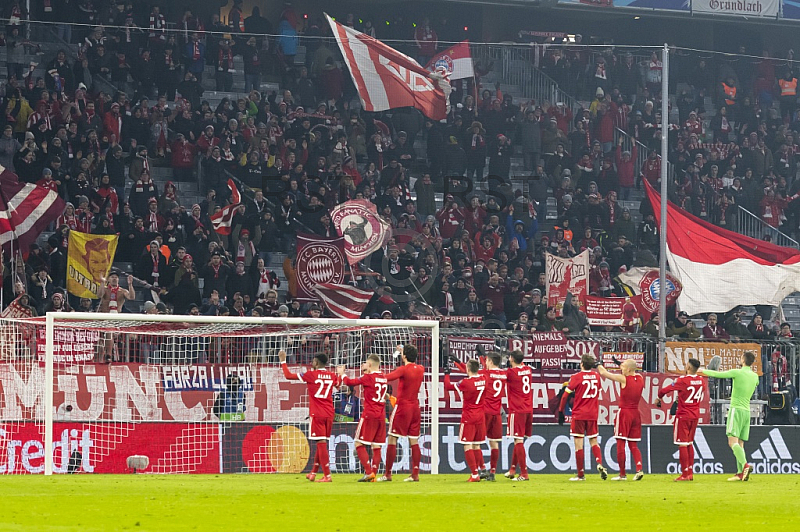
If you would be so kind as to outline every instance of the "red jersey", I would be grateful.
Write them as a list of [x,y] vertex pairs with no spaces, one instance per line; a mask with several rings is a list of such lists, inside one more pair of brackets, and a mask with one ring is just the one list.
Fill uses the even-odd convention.
[[419,405],[419,401],[418,396],[420,387],[424,377],[424,369],[422,365],[411,363],[402,366],[396,369],[386,376],[388,382],[399,379],[398,389],[396,395],[398,405],[403,404],[414,404]]
[[[507,379],[506,370],[497,368],[493,369],[482,368],[479,372],[480,375],[486,378],[488,388],[483,402],[484,406],[484,411],[486,414],[495,415],[501,414],[502,406],[502,399],[505,395],[506,381]],[[459,362],[454,363],[459,371],[466,373],[466,364]]]
[[345,385],[352,386],[363,385],[362,399],[363,411],[362,418],[380,419],[385,420],[386,415],[385,404],[385,397],[388,387],[388,380],[381,372],[363,374],[360,378],[350,378],[345,376],[343,380]]
[[341,383],[339,376],[332,372],[324,369],[318,370],[311,370],[304,373],[296,374],[290,372],[287,365],[283,362],[282,369],[285,377],[289,380],[299,380],[307,383],[309,403],[309,415],[324,418],[334,418],[333,388],[338,387]]
[[591,421],[595,421],[598,419],[599,407],[599,395],[601,388],[601,383],[599,374],[595,371],[588,371],[584,370],[575,374],[570,378],[566,392],[574,393],[572,412],[572,418],[576,420]]
[[706,385],[706,381],[703,377],[696,375],[682,375],[675,379],[672,384],[666,386],[660,389],[658,393],[659,398],[673,391],[677,391],[677,397],[678,405],[676,416],[689,419],[699,419],[700,415],[700,405],[705,393]]
[[509,413],[533,413],[532,403],[532,372],[531,368],[525,365],[522,365],[506,370],[507,384],[508,408]]
[[621,409],[629,409],[638,410],[638,406],[641,398],[644,387],[644,379],[642,375],[638,374],[626,376],[626,385],[621,390],[619,405]]
[[501,414],[502,406],[502,400],[505,395],[507,376],[506,371],[502,369],[497,368],[495,369],[483,369],[478,373],[487,380],[487,388],[483,402],[485,414],[497,415]]
[[487,381],[486,377],[482,375],[472,377],[468,377],[455,384],[450,384],[449,375],[445,375],[445,388],[457,390],[462,400],[462,410],[461,423],[484,423],[484,406]]

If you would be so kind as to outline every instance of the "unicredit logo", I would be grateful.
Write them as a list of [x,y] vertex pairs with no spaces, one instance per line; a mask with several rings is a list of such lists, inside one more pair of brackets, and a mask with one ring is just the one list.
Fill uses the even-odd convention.
[[[44,472],[44,462],[45,454],[43,442],[38,438],[26,439],[15,439],[16,434],[0,428],[0,441],[4,443],[5,450],[0,446],[0,452],[5,454],[0,460],[0,474],[24,473],[23,472],[35,474]],[[95,470],[89,461],[90,451],[93,445],[89,430],[65,429],[59,434],[55,434],[53,445],[53,473],[63,473],[67,472],[71,454],[77,450],[82,454],[81,469],[89,474]]]

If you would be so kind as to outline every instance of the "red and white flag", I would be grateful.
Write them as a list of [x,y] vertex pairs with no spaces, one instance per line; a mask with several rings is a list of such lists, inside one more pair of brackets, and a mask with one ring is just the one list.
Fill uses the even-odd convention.
[[472,60],[468,41],[464,41],[445,50],[434,56],[426,66],[429,71],[435,72],[439,69],[443,69],[449,79],[455,80],[474,77],[473,61]]
[[375,112],[404,107],[415,107],[430,119],[439,120],[446,119],[449,95],[451,88],[445,77],[428,71],[411,58],[367,35],[336,22],[326,15],[345,61],[357,88],[364,111]]
[[[704,221],[671,204],[667,204],[667,258],[671,272],[681,283],[683,288],[678,300],[679,309],[691,315],[707,312],[725,312],[739,305],[765,305],[778,306],[787,295],[800,290],[800,251],[776,245],[726,230]],[[660,195],[646,182],[646,191],[657,220],[660,225]]]
[[588,293],[588,278],[589,268],[588,249],[573,258],[561,258],[551,254],[546,254],[545,267],[548,284],[547,293],[547,305],[555,307],[557,316],[562,316],[564,304],[568,293],[573,295],[572,304],[577,306],[582,312],[585,308],[585,304]]
[[346,284],[342,284],[322,283],[315,286],[313,290],[319,297],[334,316],[345,319],[358,319],[361,315],[369,302],[374,295],[374,292],[362,290]]
[[0,244],[5,252],[10,253],[12,242],[16,241],[13,246],[15,250],[20,250],[25,254],[43,231],[64,212],[65,202],[56,192],[48,188],[20,182],[17,175],[0,165]]
[[210,218],[213,227],[216,232],[223,235],[230,235],[232,231],[232,222],[235,212],[241,204],[241,196],[233,180],[229,178],[228,186],[231,190],[232,194],[230,199],[231,203],[223,208],[218,212],[212,215]]

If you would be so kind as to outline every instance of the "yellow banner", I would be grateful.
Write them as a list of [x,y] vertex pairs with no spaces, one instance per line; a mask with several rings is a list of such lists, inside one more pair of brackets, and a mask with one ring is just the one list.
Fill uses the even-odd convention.
[[100,279],[106,277],[112,265],[118,242],[118,235],[94,235],[70,230],[68,245],[67,268],[67,289],[69,293],[78,297],[97,299],[98,285],[101,281]]
[[762,375],[761,360],[761,345],[755,343],[699,342],[666,342],[664,357],[664,368],[667,373],[684,373],[686,365],[690,358],[696,358],[704,367],[715,356],[721,356],[720,372],[741,367],[740,358],[745,351],[753,351],[757,357],[752,368],[758,375]]

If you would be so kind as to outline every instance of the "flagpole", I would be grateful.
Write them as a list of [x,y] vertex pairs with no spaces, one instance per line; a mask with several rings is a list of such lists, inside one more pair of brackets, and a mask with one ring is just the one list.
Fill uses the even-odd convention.
[[669,50],[666,42],[663,47],[662,68],[662,87],[661,160],[660,173],[661,185],[660,189],[661,199],[660,247],[659,262],[659,346],[657,362],[658,371],[663,371],[663,355],[665,351],[666,331],[666,301],[667,297],[666,282],[666,263],[667,248],[666,244],[667,226],[667,207],[668,185],[667,180],[669,104]]

